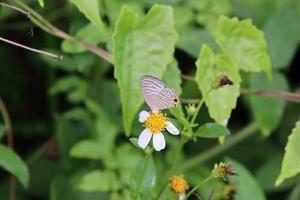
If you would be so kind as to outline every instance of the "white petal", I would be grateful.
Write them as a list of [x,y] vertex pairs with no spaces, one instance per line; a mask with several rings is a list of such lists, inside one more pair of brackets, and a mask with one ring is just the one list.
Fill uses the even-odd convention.
[[165,139],[162,133],[155,133],[153,136],[153,145],[155,150],[158,151],[159,151],[165,148],[166,145],[165,140]]
[[179,131],[171,122],[167,121],[166,125],[166,129],[169,130],[167,131],[174,135],[179,135]]
[[152,134],[150,130],[146,128],[146,129],[143,130],[138,139],[138,145],[142,148],[144,149],[148,144],[151,138]]
[[186,196],[185,193],[183,193],[179,194],[178,198],[179,196],[178,200],[184,200]]
[[142,123],[151,115],[149,113],[145,111],[141,111],[139,114],[139,122],[143,122]]

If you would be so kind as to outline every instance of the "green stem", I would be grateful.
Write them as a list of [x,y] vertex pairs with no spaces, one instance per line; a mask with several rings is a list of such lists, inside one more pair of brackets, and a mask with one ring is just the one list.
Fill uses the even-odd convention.
[[188,197],[192,194],[200,187],[206,183],[210,180],[212,180],[210,179],[214,176],[211,175],[210,176],[206,178],[206,179],[199,183],[186,195],[184,199],[188,199]]
[[[174,171],[181,151],[185,143],[183,138],[181,136],[180,145],[173,161],[171,168],[168,173],[167,177],[170,177]],[[163,192],[167,185],[167,181],[162,187],[159,192],[155,199],[159,199],[159,198]]]
[[193,125],[195,121],[200,109],[202,106],[204,102],[204,98],[202,98],[199,102],[194,115],[190,123],[192,125]]
[[232,136],[222,145],[217,145],[204,152],[197,155],[189,159],[182,164],[184,165],[179,166],[179,170],[181,171],[185,171],[208,160],[217,155],[232,147],[233,146],[242,141],[257,131],[259,127],[258,124],[257,124],[253,122],[248,125],[237,133]]

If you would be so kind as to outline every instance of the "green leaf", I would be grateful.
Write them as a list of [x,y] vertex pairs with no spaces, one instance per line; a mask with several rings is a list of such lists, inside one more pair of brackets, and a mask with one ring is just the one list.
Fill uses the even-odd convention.
[[108,151],[107,153],[105,146],[101,146],[98,141],[90,140],[83,140],[81,141],[80,141],[73,146],[72,147],[70,152],[71,156],[78,158],[82,158],[93,159],[97,160],[98,159],[102,159],[110,153]]
[[[90,23],[87,24],[87,25],[83,27],[79,30],[78,31],[75,36],[79,39],[94,45],[96,45],[105,40],[105,35],[102,34],[98,32],[96,27],[94,24]],[[64,40],[61,45],[62,50],[67,53],[80,53],[86,51],[86,49],[80,45],[77,44],[69,40]]]
[[[209,47],[203,44],[198,60],[196,62],[197,69],[195,77],[209,112],[210,116],[218,123],[226,126],[231,114],[232,109],[235,108],[237,99],[240,93],[240,81],[241,81],[236,64],[233,61],[230,56],[223,54],[215,55]],[[216,82],[219,76],[224,76],[224,75],[228,77],[233,83],[233,85],[226,85],[213,90],[213,86]]]
[[4,125],[0,123],[0,140],[5,134],[6,130]]
[[264,163],[262,163],[256,172],[255,176],[257,180],[260,184],[266,193],[267,192],[276,192],[283,191],[288,189],[297,182],[296,176],[294,179],[290,179],[284,182],[284,183],[277,187],[274,186],[277,177],[280,171],[280,164],[282,160],[283,156],[277,153],[273,153],[271,157],[267,159]]
[[101,34],[106,35],[106,29],[104,24],[101,18],[100,13],[100,5],[98,0],[70,0],[71,2],[75,4],[78,9],[96,26],[98,30]]
[[288,198],[288,200],[299,200],[300,198],[300,183],[298,183],[294,188],[290,194]]
[[223,136],[229,135],[230,133],[230,131],[225,127],[221,125],[214,123],[207,123],[201,126],[196,130],[195,135],[196,137],[211,138],[217,138]]
[[300,23],[296,19],[300,19],[300,13],[293,5],[289,5],[283,7],[273,14],[267,21],[264,27],[264,30],[268,44],[271,59],[273,67],[277,69],[280,69],[288,67],[296,52],[299,42]]
[[179,27],[179,36],[180,34],[179,40],[176,45],[178,48],[184,51],[190,55],[196,58],[199,54],[201,46],[205,44],[209,45],[213,50],[217,50],[218,48],[216,42],[215,42],[213,37],[207,31],[203,29],[197,28],[190,26]]
[[73,173],[68,173],[71,175],[67,175],[67,173],[62,173],[59,175],[52,178],[52,180],[50,188],[50,200],[91,200],[108,199],[108,195],[102,192],[96,192],[98,191],[90,192],[86,192],[78,189],[78,184],[80,183],[83,173],[82,171],[77,172],[73,170]]
[[130,184],[133,191],[135,191],[137,193],[146,193],[151,191],[151,189],[155,184],[156,180],[156,176],[155,167],[152,156],[151,155],[147,155],[141,159],[134,170],[131,178],[131,184]]
[[265,200],[266,198],[262,189],[253,176],[247,169],[247,168],[240,163],[231,159],[226,159],[226,162],[231,163],[232,163],[234,170],[238,172],[238,176],[232,176],[228,178],[231,184],[232,183],[237,184],[237,188],[234,200]]
[[300,121],[298,121],[298,123],[297,121],[294,129],[293,129],[291,134],[289,135],[287,144],[285,148],[285,152],[284,157],[282,162],[281,171],[278,177],[277,178],[275,185],[277,186],[281,184],[286,178],[289,178],[294,176],[298,173],[300,172],[300,156],[299,158],[300,147],[299,143],[300,139]]
[[78,184],[78,188],[81,190],[90,192],[93,191],[107,191],[115,189],[118,183],[117,179],[116,174],[111,171],[106,171],[94,170],[83,175],[80,182]]
[[40,5],[43,9],[45,5],[44,0],[38,0],[39,5]]
[[68,95],[67,97],[70,102],[80,102],[84,100],[87,96],[87,83],[83,80],[75,76],[69,76],[60,79],[54,83],[54,84],[49,90],[49,94],[51,95],[55,95],[61,93],[67,93]]
[[26,164],[25,163],[14,151],[9,148],[5,146],[0,144],[0,167],[14,175],[15,175],[24,187],[28,187],[29,181],[29,171]]
[[133,120],[139,108],[143,104],[143,99],[140,90],[139,82],[142,75],[152,75],[156,77],[161,78],[167,67],[167,64],[171,62],[173,54],[178,36],[174,24],[172,8],[169,6],[154,5],[148,12],[143,20],[139,20],[137,13],[127,6],[123,6],[119,17],[116,24],[116,28],[113,37],[114,50],[113,51],[113,59],[115,66],[115,76],[118,82],[122,104],[123,122],[125,129],[126,135],[129,136]]
[[94,101],[89,100],[85,102],[88,110],[95,114],[96,118],[95,125],[95,134],[94,134],[98,142],[98,145],[102,147],[105,151],[109,152],[113,150],[114,145],[116,136],[117,136],[118,130],[115,124],[115,123],[110,120],[109,116],[101,106]]
[[[251,109],[253,115],[255,120],[257,121],[260,126],[262,133],[265,137],[269,136],[277,127],[283,114],[286,103],[284,100],[276,99],[257,95],[253,95],[249,97]],[[274,73],[272,80],[267,80],[263,74],[251,74],[249,81],[249,85],[251,89],[260,90],[288,91],[288,83],[286,79],[282,74],[278,73]]]
[[258,72],[264,70],[270,79],[271,77],[271,64],[269,56],[268,57],[267,47],[263,32],[258,29],[252,24],[251,20],[243,20],[239,21],[238,18],[229,18],[223,16],[219,18],[218,27],[216,34],[216,40],[218,44],[221,48],[224,53],[231,55],[239,68],[245,71]]
[[209,0],[205,0],[197,1],[199,0],[194,0],[194,6],[195,8],[198,12],[196,16],[196,20],[199,24],[203,25],[209,30],[213,32],[216,30],[217,25],[219,16],[222,15],[229,15],[231,11],[231,4],[230,0],[212,0],[214,1]]

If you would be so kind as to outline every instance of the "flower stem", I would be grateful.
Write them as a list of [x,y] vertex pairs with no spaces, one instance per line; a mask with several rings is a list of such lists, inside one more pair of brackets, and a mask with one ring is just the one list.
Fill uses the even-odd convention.
[[204,102],[204,98],[202,98],[199,102],[197,107],[196,108],[195,114],[194,115],[191,120],[190,124],[193,125],[195,121],[200,109],[202,106]]
[[[7,144],[12,150],[14,147],[14,140],[12,127],[10,117],[8,111],[4,102],[0,96],[0,111],[4,122],[7,135]],[[15,200],[16,198],[16,178],[12,175],[9,180],[9,200]]]
[[210,176],[206,178],[206,179],[199,183],[186,195],[184,199],[188,199],[188,197],[192,194],[200,187],[206,183],[210,180],[212,180],[210,179],[214,176],[211,175]]
[[217,145],[209,149],[208,150],[193,157],[184,162],[183,165],[179,166],[179,170],[181,171],[185,171],[208,160],[217,155],[232,147],[233,146],[242,141],[251,135],[257,132],[257,131],[259,127],[257,123],[252,122],[244,128],[237,133],[233,135],[222,145]]
[[[179,157],[179,155],[185,143],[184,139],[181,136],[180,144],[177,152],[175,156],[175,159],[174,159],[170,170],[169,171],[167,175],[167,177],[170,177],[174,171]],[[160,196],[163,192],[167,185],[167,181],[162,187],[159,192],[155,199],[158,200]]]

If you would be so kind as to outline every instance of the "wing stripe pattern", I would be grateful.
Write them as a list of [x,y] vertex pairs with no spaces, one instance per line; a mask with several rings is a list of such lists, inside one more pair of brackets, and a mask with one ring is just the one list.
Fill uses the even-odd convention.
[[146,102],[152,111],[155,111],[170,108],[176,106],[178,102],[178,97],[177,97],[174,89],[169,88],[165,88],[165,86],[160,80],[155,77],[146,75],[148,76],[142,76],[141,79],[141,91],[143,95]]

